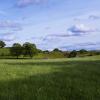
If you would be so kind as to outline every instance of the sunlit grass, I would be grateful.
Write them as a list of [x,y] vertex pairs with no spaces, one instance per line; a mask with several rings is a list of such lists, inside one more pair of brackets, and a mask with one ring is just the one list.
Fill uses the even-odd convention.
[[39,60],[29,59],[6,59],[0,60],[0,100],[99,100],[100,98],[100,56],[96,56],[92,57],[81,58],[61,59],[50,59]]

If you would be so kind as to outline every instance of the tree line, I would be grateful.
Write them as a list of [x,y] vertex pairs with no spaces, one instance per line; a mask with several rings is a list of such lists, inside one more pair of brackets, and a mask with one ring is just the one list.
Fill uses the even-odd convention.
[[[32,58],[37,52],[37,50],[36,46],[37,45],[27,42],[22,45],[18,43],[14,43],[11,48],[10,46],[9,48],[11,56],[14,56],[18,58],[18,57],[22,55],[25,56],[23,57],[28,56]],[[4,41],[0,41],[0,48],[4,48],[6,45]]]
[[[84,49],[78,50],[79,51],[75,50],[69,51],[64,51],[60,50],[57,48],[55,48],[55,49],[51,51],[45,50],[45,51],[38,49],[37,48],[35,44],[27,42],[26,42],[22,45],[19,43],[15,43],[10,47],[8,47],[9,52],[10,52],[10,56],[15,57],[18,59],[20,56],[34,58],[32,57],[38,54],[41,54],[45,55],[45,58],[49,58],[51,54],[54,58],[62,57],[63,58],[67,58],[65,57],[70,58],[80,56],[82,57],[87,56],[100,55],[100,51],[98,51],[94,50],[96,51],[91,50],[93,51],[88,51]],[[4,41],[0,41],[0,47],[1,49],[6,48],[8,48],[4,46],[6,46],[6,45]],[[1,55],[0,56],[1,56],[5,55],[3,54]],[[62,56],[59,56],[60,55]]]

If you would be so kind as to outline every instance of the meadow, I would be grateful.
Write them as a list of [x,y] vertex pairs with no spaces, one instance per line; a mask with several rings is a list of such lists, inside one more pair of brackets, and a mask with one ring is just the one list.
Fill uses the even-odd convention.
[[100,100],[100,56],[91,56],[93,57],[76,58],[48,59],[41,60],[29,59],[0,59],[0,100]]

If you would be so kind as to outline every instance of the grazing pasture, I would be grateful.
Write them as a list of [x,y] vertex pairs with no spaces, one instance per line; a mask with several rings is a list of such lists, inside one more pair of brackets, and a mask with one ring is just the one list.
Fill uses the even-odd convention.
[[52,60],[47,59],[43,60],[25,59],[1,59],[0,62],[0,100],[100,100],[100,56],[94,56],[92,57],[77,58],[65,59],[50,59]]

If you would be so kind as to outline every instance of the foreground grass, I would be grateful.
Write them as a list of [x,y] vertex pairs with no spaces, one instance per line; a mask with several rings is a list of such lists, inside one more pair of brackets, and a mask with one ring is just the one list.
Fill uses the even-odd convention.
[[23,60],[0,60],[0,100],[100,100],[100,56],[97,56],[93,57],[82,58],[66,59],[62,59],[42,60],[27,60],[29,59]]

